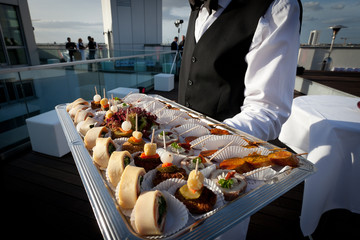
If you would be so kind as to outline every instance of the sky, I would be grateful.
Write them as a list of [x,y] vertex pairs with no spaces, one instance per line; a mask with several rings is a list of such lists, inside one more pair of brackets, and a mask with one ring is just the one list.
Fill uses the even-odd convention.
[[[99,43],[104,42],[101,5],[101,0],[28,0],[29,8],[34,29],[36,43],[65,43],[68,36],[75,42],[80,36],[86,42],[87,36],[91,35]],[[340,30],[336,39],[336,43],[355,43],[360,44],[360,0],[348,0],[344,1],[334,0],[326,0],[310,1],[302,0],[303,8],[303,14],[302,31],[300,39],[300,43],[307,43],[311,30],[316,30],[320,31],[320,43],[331,43],[332,30],[328,27],[336,25],[342,25],[347,27]],[[185,21],[180,27],[180,35],[185,35],[186,33],[190,9],[188,0],[162,0],[163,4],[162,8],[163,20],[163,36],[162,43],[169,44],[178,33],[178,29],[174,25],[175,20],[180,19]]]

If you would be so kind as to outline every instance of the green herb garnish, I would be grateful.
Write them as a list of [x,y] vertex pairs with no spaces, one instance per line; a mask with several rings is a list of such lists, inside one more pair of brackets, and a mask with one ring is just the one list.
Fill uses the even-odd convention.
[[161,195],[158,199],[158,210],[159,212],[158,225],[161,225],[161,221],[163,217],[163,215],[165,215],[167,210],[167,206],[165,198],[162,196]]
[[232,186],[234,182],[232,179],[224,180],[226,179],[221,179],[217,182],[222,186],[220,187],[230,189]]
[[176,149],[181,149],[182,148],[178,143],[174,142],[172,144],[171,142],[171,147],[172,147]]
[[109,155],[111,155],[116,149],[116,147],[111,143],[109,143],[108,148]]
[[128,165],[130,164],[130,157],[126,156],[124,158],[124,168]]
[[202,161],[200,157],[195,157],[197,158],[193,158],[192,161],[195,165],[197,161],[199,164],[203,162]]

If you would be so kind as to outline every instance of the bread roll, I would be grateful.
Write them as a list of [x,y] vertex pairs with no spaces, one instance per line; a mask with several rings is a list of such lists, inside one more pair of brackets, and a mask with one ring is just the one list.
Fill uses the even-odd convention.
[[71,103],[66,106],[66,111],[68,112],[74,107],[77,105],[89,105],[89,103],[85,100],[83,98],[79,98],[77,99]]
[[95,126],[95,125],[99,122],[92,117],[87,117],[84,122],[81,126],[79,130],[82,135],[85,136],[88,130],[89,130]]
[[86,148],[89,150],[93,149],[96,143],[96,139],[100,137],[103,137],[104,134],[108,132],[108,130],[106,127],[102,126],[103,127],[95,127],[88,130],[84,138],[84,143]]
[[94,114],[88,111],[82,110],[84,109],[79,109],[76,113],[74,119],[74,123],[77,124],[82,121],[83,121],[88,117],[94,117]]
[[142,235],[161,235],[164,229],[166,217],[166,201],[161,191],[155,190],[157,191],[150,191],[142,193],[139,197],[134,208],[135,212],[135,227],[137,232]]
[[93,159],[96,164],[102,169],[103,169],[107,168],[108,162],[111,154],[116,150],[115,145],[115,144],[110,137],[106,138],[97,138],[95,147],[93,149]]
[[83,105],[79,105],[75,106],[72,108],[71,109],[69,112],[69,114],[72,120],[73,119],[74,119],[78,110],[84,110],[88,108],[87,106]]
[[[125,168],[130,162],[132,158],[131,154],[127,151],[116,151],[111,154],[108,164],[107,169],[107,177],[110,184],[115,188],[118,184],[121,178],[121,176]],[[126,162],[125,159],[127,157],[129,158],[129,162]]]
[[142,178],[145,174],[146,173],[144,169],[139,167],[128,165],[125,169],[121,177],[121,179],[117,187],[117,199],[120,206],[124,209],[132,209],[135,205],[137,199],[140,193],[140,178]]

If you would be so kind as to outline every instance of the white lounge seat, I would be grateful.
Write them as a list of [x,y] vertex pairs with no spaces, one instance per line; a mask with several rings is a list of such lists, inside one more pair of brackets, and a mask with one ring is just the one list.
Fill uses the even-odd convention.
[[46,112],[30,118],[26,119],[26,123],[33,151],[39,152],[45,154],[53,156],[60,157],[70,152],[70,150],[66,139],[59,120],[56,111],[52,110],[53,111]]

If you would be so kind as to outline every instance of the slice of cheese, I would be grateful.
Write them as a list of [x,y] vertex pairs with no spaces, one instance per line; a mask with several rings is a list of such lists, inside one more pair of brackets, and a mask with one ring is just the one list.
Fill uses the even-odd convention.
[[119,205],[124,209],[132,209],[135,205],[137,199],[140,193],[140,184],[139,180],[140,176],[144,176],[146,172],[145,172],[144,168],[128,165],[125,169],[121,177],[121,179],[117,187],[118,188],[117,192],[118,196],[117,197]]
[[165,222],[166,214],[163,215],[159,225],[158,221],[159,215],[159,199],[161,196],[165,199],[161,191],[155,190],[157,191],[150,191],[142,193],[139,197],[134,208],[135,214],[135,224],[136,230],[139,234],[144,235],[160,235],[162,234]]
[[108,164],[107,169],[107,173],[108,179],[110,183],[113,187],[116,187],[120,181],[122,175],[125,168],[124,158],[127,157],[132,158],[131,154],[127,151],[116,151],[111,154]]

